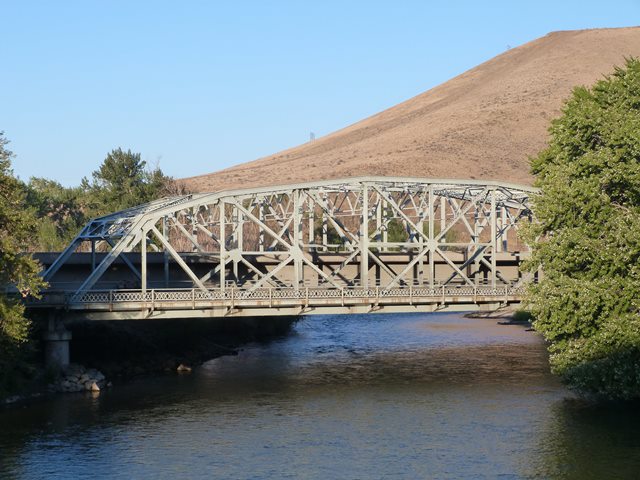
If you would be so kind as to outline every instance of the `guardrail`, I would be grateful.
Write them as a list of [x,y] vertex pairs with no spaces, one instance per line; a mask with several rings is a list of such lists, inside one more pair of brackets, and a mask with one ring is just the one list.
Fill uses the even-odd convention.
[[388,288],[380,287],[356,287],[334,288],[311,287],[291,288],[262,288],[251,290],[236,287],[218,288],[204,290],[192,288],[135,290],[131,289],[109,290],[95,290],[79,295],[75,295],[63,292],[44,291],[41,299],[28,302],[31,307],[57,306],[83,309],[100,306],[107,307],[111,310],[120,307],[138,305],[142,308],[160,309],[170,304],[200,306],[214,303],[228,306],[241,305],[249,307],[254,303],[263,305],[266,301],[270,305],[283,302],[304,304],[308,305],[319,301],[326,305],[335,304],[348,304],[360,300],[374,304],[392,301],[397,304],[410,304],[422,302],[432,303],[441,302],[475,303],[488,298],[509,301],[519,298],[523,290],[522,285],[480,286],[470,286],[466,285],[429,287],[408,285],[401,287]]

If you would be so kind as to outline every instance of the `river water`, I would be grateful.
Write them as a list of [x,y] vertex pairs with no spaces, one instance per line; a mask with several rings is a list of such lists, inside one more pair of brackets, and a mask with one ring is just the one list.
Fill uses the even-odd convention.
[[408,315],[366,315],[305,317],[289,336],[266,344],[246,346],[238,355],[212,360],[190,375],[146,379],[121,385],[99,395],[69,394],[33,402],[27,406],[0,410],[0,479],[65,479],[82,477],[136,479],[214,478],[219,479],[546,478],[582,479],[640,478],[640,412],[636,407],[592,404],[573,397],[549,374],[545,347],[539,336],[521,326],[497,325],[495,320],[468,319],[458,314],[416,314]]

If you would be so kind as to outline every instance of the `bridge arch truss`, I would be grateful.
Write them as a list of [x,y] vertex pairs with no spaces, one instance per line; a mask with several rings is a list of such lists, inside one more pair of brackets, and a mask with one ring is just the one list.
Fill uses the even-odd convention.
[[[418,291],[436,297],[449,297],[446,291],[471,292],[476,302],[479,294],[516,300],[521,285],[529,278],[519,270],[520,261],[528,255],[528,247],[516,236],[519,225],[532,220],[531,199],[536,189],[520,185],[474,180],[442,180],[411,178],[360,177],[300,184],[195,194],[163,199],[92,220],[43,274],[53,290],[64,290],[66,306],[82,308],[107,302],[107,291],[113,311],[113,299],[121,297],[140,308],[148,308],[149,301],[161,304],[161,297],[173,302],[196,301],[220,300],[227,315],[254,297],[263,307],[268,295],[270,308],[278,297],[292,296],[303,313],[313,295],[334,301],[340,296],[367,297],[368,305],[395,294],[406,299]],[[90,253],[91,267],[79,283],[59,281],[59,273],[76,252]]]

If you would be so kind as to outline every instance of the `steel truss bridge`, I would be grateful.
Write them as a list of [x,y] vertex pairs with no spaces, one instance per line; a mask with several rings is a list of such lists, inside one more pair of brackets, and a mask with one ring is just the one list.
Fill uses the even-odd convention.
[[519,224],[533,220],[529,200],[536,190],[530,187],[490,181],[375,177],[360,177],[310,183],[199,194],[167,198],[92,220],[42,274],[51,287],[31,307],[62,308],[91,319],[173,318],[379,312],[494,309],[520,300],[523,284],[533,279],[521,273],[520,264],[530,251],[516,236]]

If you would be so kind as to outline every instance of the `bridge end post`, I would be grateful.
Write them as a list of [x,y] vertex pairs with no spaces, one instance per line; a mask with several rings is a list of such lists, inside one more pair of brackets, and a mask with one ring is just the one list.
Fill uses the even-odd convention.
[[45,358],[45,366],[52,369],[59,370],[69,365],[70,361],[70,350],[69,346],[72,336],[71,332],[66,329],[63,322],[56,311],[52,311],[49,315],[47,330],[43,334]]

